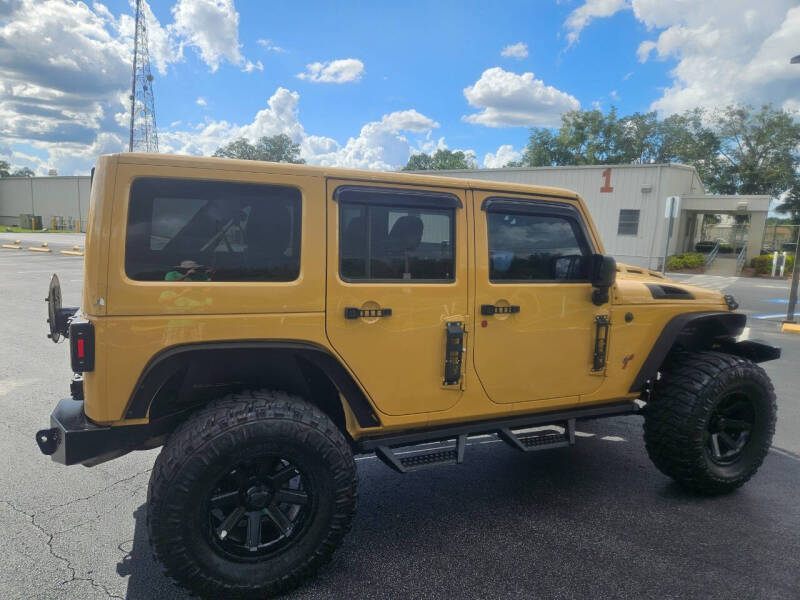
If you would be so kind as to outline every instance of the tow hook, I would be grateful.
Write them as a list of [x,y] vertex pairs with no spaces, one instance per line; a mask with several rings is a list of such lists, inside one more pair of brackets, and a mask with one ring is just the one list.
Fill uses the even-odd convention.
[[50,455],[54,454],[59,444],[60,438],[58,428],[42,429],[36,433],[36,441],[41,452],[46,455]]

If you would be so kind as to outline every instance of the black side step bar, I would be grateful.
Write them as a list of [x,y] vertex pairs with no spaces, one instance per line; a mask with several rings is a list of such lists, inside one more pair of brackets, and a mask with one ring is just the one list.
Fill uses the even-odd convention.
[[[364,439],[358,442],[357,450],[363,453],[375,452],[376,456],[389,467],[401,474],[436,465],[462,463],[468,436],[495,434],[513,448],[526,452],[574,445],[576,420],[635,414],[641,410],[635,402],[627,402],[618,404],[551,413],[542,413],[514,418],[471,423],[403,434]],[[455,440],[455,445],[441,446],[425,450],[413,448],[418,445],[434,442],[446,442]],[[542,426],[563,424],[563,432]],[[540,429],[536,431],[526,430],[535,427]],[[408,450],[398,452],[401,447]]]
[[463,434],[457,437],[455,446],[443,448],[417,453],[411,453],[407,456],[400,456],[387,446],[378,446],[375,450],[376,456],[385,464],[397,472],[402,473],[419,470],[431,466],[446,464],[462,464],[467,436]]
[[560,447],[567,447],[575,444],[575,419],[569,419],[565,422],[564,433],[550,431],[523,433],[516,433],[507,428],[502,429],[497,432],[498,436],[511,447],[524,452],[528,452]]

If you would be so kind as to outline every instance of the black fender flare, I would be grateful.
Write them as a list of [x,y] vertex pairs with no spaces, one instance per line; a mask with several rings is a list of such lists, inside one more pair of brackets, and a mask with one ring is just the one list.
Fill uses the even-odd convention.
[[632,383],[629,392],[640,392],[647,381],[654,378],[669,353],[677,343],[689,348],[711,348],[714,343],[725,342],[729,343],[744,330],[746,322],[746,315],[740,313],[717,311],[687,313],[677,315],[666,324]]
[[344,398],[357,421],[360,427],[377,427],[382,423],[370,402],[354,379],[336,357],[325,347],[308,342],[277,340],[254,340],[205,343],[193,343],[170,347],[158,353],[149,361],[136,384],[124,412],[124,419],[139,419],[146,418],[150,412],[152,404],[158,393],[171,377],[197,356],[230,351],[260,351],[264,350],[277,351],[301,358],[320,369]]

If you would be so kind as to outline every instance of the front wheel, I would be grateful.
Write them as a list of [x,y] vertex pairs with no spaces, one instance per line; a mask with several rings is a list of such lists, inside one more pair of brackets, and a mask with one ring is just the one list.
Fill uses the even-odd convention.
[[776,403],[773,386],[763,369],[746,359],[722,353],[710,352],[680,353],[671,359],[662,372],[662,377],[654,384],[653,397],[645,410],[644,437],[648,454],[658,469],[692,491],[708,494],[718,494],[732,491],[742,485],[755,474],[768,452],[775,429]]
[[285,592],[312,575],[320,565],[328,560],[349,528],[356,504],[356,475],[352,453],[341,432],[324,413],[302,399],[279,392],[260,391],[230,396],[205,408],[175,431],[155,462],[148,492],[148,528],[154,552],[168,576],[193,592],[208,597],[260,598]]

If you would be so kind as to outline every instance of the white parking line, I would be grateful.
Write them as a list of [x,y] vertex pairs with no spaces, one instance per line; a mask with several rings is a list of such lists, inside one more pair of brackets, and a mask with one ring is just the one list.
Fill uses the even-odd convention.
[[793,453],[774,447],[770,447],[770,451],[785,457],[792,459],[792,460],[800,462],[800,456],[796,455]]

